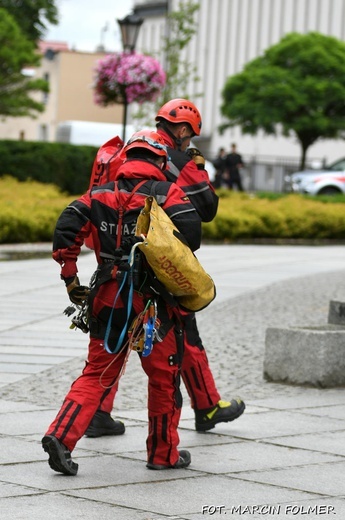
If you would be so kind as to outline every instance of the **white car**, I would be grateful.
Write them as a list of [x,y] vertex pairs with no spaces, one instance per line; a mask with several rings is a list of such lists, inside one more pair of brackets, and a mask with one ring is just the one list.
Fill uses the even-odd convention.
[[286,177],[285,181],[289,191],[312,195],[326,195],[345,194],[345,158],[342,158],[324,169],[320,170],[307,170],[294,173]]

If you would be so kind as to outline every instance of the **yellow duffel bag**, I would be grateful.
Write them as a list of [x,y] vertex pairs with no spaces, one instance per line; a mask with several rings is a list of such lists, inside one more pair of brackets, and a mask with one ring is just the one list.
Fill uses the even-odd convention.
[[144,241],[137,245],[145,256],[156,277],[177,300],[184,309],[195,312],[201,310],[211,303],[216,295],[215,285],[210,275],[206,273],[199,261],[188,246],[178,238],[181,234],[165,212],[158,204],[155,198],[151,196],[146,198],[145,205],[138,218],[136,228],[136,236],[144,236]]

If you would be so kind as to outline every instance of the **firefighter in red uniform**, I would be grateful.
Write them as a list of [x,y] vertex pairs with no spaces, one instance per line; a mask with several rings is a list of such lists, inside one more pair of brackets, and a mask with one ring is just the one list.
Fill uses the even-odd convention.
[[[215,217],[218,206],[218,198],[214,191],[205,168],[205,159],[197,149],[188,149],[192,137],[200,135],[202,123],[200,113],[194,104],[188,100],[182,99],[173,99],[161,107],[156,115],[157,131],[167,146],[170,159],[166,173],[166,178],[181,187],[192,203],[203,222],[209,222]],[[189,395],[195,414],[195,426],[197,431],[206,431],[212,429],[217,423],[231,421],[241,416],[245,409],[245,403],[240,399],[222,400],[216,386],[198,330],[194,313],[185,314],[183,318],[185,326],[185,332],[184,354],[181,374]],[[113,401],[118,387],[114,387],[97,412],[86,432],[87,436],[94,437],[105,435],[118,435],[124,433],[124,426],[122,422],[114,420],[110,414],[113,408]]]
[[[144,314],[148,305],[156,310],[159,332],[165,333],[163,341],[154,343],[151,354],[147,356],[141,355],[142,366],[148,377],[148,403],[149,431],[147,441],[147,468],[154,469],[184,468],[190,464],[191,459],[189,451],[177,449],[179,441],[177,430],[181,411],[182,399],[179,388],[180,368],[183,351],[183,325],[179,313],[151,288],[150,270],[141,254],[144,265],[130,300],[131,293],[127,283],[122,284],[129,265],[126,255],[133,240],[133,232],[138,214],[144,205],[145,197],[153,194],[187,241],[193,251],[199,248],[201,237],[201,219],[186,195],[176,184],[166,181],[163,171],[167,161],[167,151],[163,140],[156,132],[143,131],[133,135],[124,148],[126,160],[118,170],[115,181],[94,188],[68,206],[59,217],[54,234],[53,257],[61,266],[61,277],[65,282],[70,299],[74,303],[80,305],[88,298],[90,307],[90,337],[87,362],[81,376],[72,384],[60,410],[42,440],[43,449],[49,454],[49,464],[52,469],[67,475],[76,475],[79,466],[71,459],[71,453],[77,442],[84,434],[92,418],[113,385],[120,376],[128,351],[127,333],[131,322]],[[77,259],[84,240],[91,232],[98,264],[98,277],[89,295],[88,287],[80,285],[77,275]],[[123,339],[121,333],[125,327],[126,333]]]
[[[205,160],[200,151],[194,148],[188,148],[193,137],[200,135],[202,124],[201,116],[195,105],[187,99],[173,99],[161,107],[156,116],[158,134],[162,137],[168,148],[168,153],[171,160],[166,173],[167,179],[176,183],[188,196],[203,222],[209,222],[216,216],[218,205],[218,198],[214,191],[205,167]],[[222,400],[215,383],[199,333],[194,313],[184,314],[185,337],[183,362],[181,374],[195,412],[195,426],[197,431],[206,431],[212,429],[217,423],[231,421],[239,417],[245,411],[245,403],[240,399]]]

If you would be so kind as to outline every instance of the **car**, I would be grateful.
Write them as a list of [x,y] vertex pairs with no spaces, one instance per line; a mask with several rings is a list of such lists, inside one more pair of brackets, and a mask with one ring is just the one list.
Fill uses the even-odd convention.
[[300,193],[312,195],[328,195],[345,194],[345,158],[342,158],[333,163],[329,166],[323,169],[318,170],[312,169],[293,173],[285,178],[286,185],[288,190],[296,193]]

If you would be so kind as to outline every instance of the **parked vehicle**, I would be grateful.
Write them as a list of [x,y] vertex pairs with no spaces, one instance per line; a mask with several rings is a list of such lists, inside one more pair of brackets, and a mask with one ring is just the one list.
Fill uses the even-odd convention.
[[333,163],[329,166],[320,170],[307,170],[293,173],[285,178],[286,187],[288,191],[313,195],[326,195],[345,194],[345,157]]

